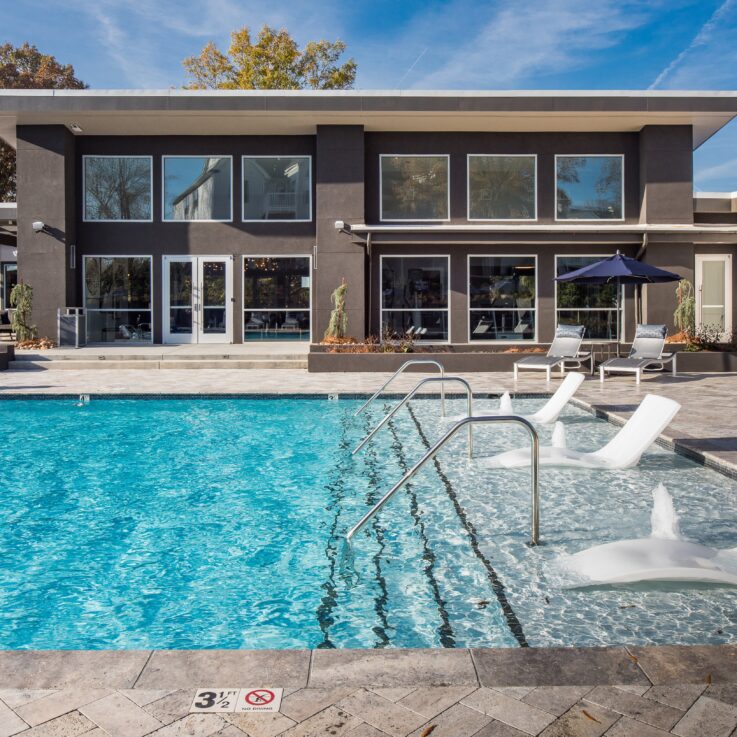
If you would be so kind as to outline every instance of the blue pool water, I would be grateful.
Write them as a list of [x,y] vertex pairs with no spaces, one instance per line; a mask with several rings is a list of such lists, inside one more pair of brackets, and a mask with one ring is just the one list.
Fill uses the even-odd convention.
[[[468,462],[460,435],[356,537],[352,559],[344,555],[343,535],[442,432],[437,400],[414,401],[358,456],[349,453],[392,402],[354,420],[358,399],[95,399],[84,407],[69,399],[0,401],[0,418],[8,432],[0,451],[3,487],[0,502],[0,648],[214,648],[543,646],[673,642],[702,643],[737,642],[737,591],[725,587],[677,585],[565,590],[547,568],[552,559],[599,543],[648,534],[652,486],[663,480],[673,495],[685,537],[715,547],[737,547],[737,483],[657,447],[646,454],[639,468],[617,473],[542,470],[542,547],[529,548],[529,475],[523,471],[487,471]],[[593,450],[612,436],[617,428],[571,407],[564,414],[570,447]],[[479,455],[523,445],[522,431],[495,427],[475,431]],[[516,400],[518,412],[540,406],[541,399]],[[479,401],[479,410],[499,403],[491,399]],[[541,440],[548,441],[551,429],[541,429]]]

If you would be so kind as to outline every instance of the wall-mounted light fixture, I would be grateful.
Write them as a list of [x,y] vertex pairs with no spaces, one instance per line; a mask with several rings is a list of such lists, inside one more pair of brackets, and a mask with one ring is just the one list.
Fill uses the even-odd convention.
[[41,233],[45,233],[50,234],[51,232],[47,227],[43,221],[34,221],[32,224],[32,228],[35,234]]
[[77,123],[73,122],[69,124],[69,128],[73,133],[78,134],[82,133],[83,131],[82,127]]

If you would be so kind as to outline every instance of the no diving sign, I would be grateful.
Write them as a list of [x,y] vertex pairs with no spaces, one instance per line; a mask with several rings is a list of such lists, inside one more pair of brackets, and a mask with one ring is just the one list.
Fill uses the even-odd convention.
[[283,688],[273,688],[256,687],[243,689],[223,688],[204,688],[198,689],[190,709],[190,713],[197,712],[239,713],[250,712],[278,712],[280,707],[283,693]]

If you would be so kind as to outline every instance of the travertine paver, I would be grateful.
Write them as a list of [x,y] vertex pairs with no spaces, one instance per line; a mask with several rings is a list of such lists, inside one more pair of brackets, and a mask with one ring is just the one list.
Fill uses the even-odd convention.
[[[165,726],[155,732],[155,737],[210,737],[217,734],[221,737],[226,737],[221,731],[228,726],[224,719],[218,714],[191,714],[178,721]],[[240,737],[244,733],[233,726],[231,732],[227,737]]]
[[489,724],[492,720],[489,716],[461,704],[456,704],[448,709],[432,718],[427,724],[413,732],[409,737],[420,737],[432,728],[430,734],[434,737],[471,737],[477,734],[480,729]]
[[673,729],[672,732],[680,737],[728,737],[737,726],[737,708],[711,698],[701,696]]
[[611,729],[606,732],[606,737],[668,737],[671,733],[659,729],[627,717],[623,717],[617,721]]
[[21,733],[25,737],[78,737],[78,735],[87,733],[94,729],[96,725],[84,716],[78,712],[70,712],[45,723],[41,724]]
[[473,736],[476,737],[528,737],[525,733],[501,722],[496,721],[492,721]]
[[596,704],[664,730],[671,729],[683,716],[683,711],[670,706],[611,687],[598,686],[586,695],[585,701]]
[[22,719],[8,706],[0,701],[0,737],[10,737],[24,730],[28,730],[29,725]]
[[521,700],[546,712],[559,716],[567,711],[591,690],[589,686],[541,686],[530,690]]
[[[167,724],[179,719],[188,714],[197,689],[185,689],[175,691],[159,699],[143,705],[144,709],[162,723]],[[147,689],[145,693],[151,693]]]
[[346,737],[388,737],[386,733],[382,732],[374,727],[365,723],[362,723],[348,732]]
[[[706,684],[682,684],[678,685],[654,686],[649,689],[643,694],[646,698],[654,700],[685,711],[689,709],[706,688]],[[733,688],[732,684],[725,684],[724,688]],[[728,701],[720,696],[720,700]],[[719,688],[718,685],[713,688]]]
[[621,716],[617,714],[594,704],[578,703],[542,732],[542,737],[601,737]]
[[160,722],[143,709],[120,693],[116,692],[80,707],[79,711],[90,720],[102,728],[113,737],[143,737],[163,726]]
[[360,719],[335,706],[331,706],[288,730],[284,733],[285,737],[317,737],[321,735],[329,735],[333,737],[343,737],[362,724]]
[[224,715],[224,719],[247,733],[251,737],[274,737],[294,726],[296,722],[280,713],[245,713],[243,714],[228,714]]
[[737,671],[737,645],[712,646],[712,645],[693,646],[661,645],[663,646],[631,647],[627,648],[637,659],[639,666],[654,685],[678,683],[734,682]]
[[391,687],[387,688],[379,687],[373,687],[371,690],[389,700],[394,702],[398,701],[413,692],[416,688],[412,687]]
[[716,699],[731,705],[737,707],[737,683],[729,683],[727,684],[713,684],[709,686],[704,693],[705,696]]
[[300,689],[283,698],[280,711],[285,715],[297,722],[303,721],[320,711],[344,698],[354,691],[353,687],[333,688],[320,689],[310,688]]
[[42,698],[33,700],[16,708],[16,713],[32,727],[74,710],[84,705],[102,698],[111,693],[110,689],[66,689],[52,692]]
[[444,711],[474,691],[476,687],[420,687],[407,696],[401,699],[397,703],[430,719]]
[[394,737],[403,737],[427,721],[425,717],[397,703],[391,702],[375,693],[364,689],[360,689],[338,703],[338,707]]
[[554,720],[554,716],[537,708],[489,688],[481,688],[463,699],[461,703],[528,734],[535,736]]
[[145,705],[161,699],[170,694],[171,690],[158,690],[136,689],[125,689],[120,692],[132,701],[140,706],[145,706]]
[[55,690],[45,689],[28,690],[8,689],[0,689],[0,700],[4,702],[12,708],[15,708],[52,694],[56,692]]

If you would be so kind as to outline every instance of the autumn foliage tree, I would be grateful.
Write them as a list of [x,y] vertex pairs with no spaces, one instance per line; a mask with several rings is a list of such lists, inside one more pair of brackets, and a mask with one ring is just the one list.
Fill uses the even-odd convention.
[[184,59],[183,65],[190,79],[186,87],[192,89],[350,89],[355,81],[357,65],[353,59],[340,62],[347,46],[341,41],[310,41],[301,49],[286,29],[275,30],[265,24],[254,42],[249,27],[244,27],[231,33],[231,43],[227,53],[221,52],[213,42],[208,43],[198,55]]
[[[42,54],[36,46],[25,43],[19,48],[8,43],[0,45],[0,89],[82,89],[87,86],[77,78],[72,65],[62,65],[51,55]],[[15,159],[15,150],[0,140],[0,201],[14,201],[16,192]]]

